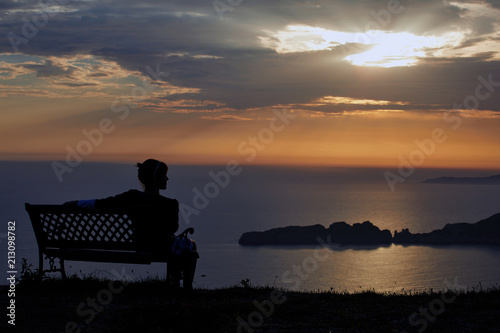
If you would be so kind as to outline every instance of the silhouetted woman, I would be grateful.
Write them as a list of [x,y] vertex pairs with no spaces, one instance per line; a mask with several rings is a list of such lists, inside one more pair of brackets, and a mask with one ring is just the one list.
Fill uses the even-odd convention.
[[138,171],[138,178],[143,187],[143,191],[133,189],[123,193],[103,199],[81,200],[68,204],[75,204],[79,207],[91,209],[118,208],[124,207],[131,208],[137,208],[135,219],[140,222],[136,224],[136,240],[138,244],[138,251],[144,253],[162,253],[170,257],[169,264],[169,271],[172,275],[172,279],[174,283],[178,282],[182,273],[184,289],[191,289],[196,265],[196,261],[199,256],[196,250],[196,244],[191,240],[184,237],[175,238],[174,234],[178,229],[179,204],[177,200],[168,198],[160,195],[160,190],[165,190],[169,179],[167,175],[168,167],[165,163],[154,159],[149,159],[141,163],[137,163]]

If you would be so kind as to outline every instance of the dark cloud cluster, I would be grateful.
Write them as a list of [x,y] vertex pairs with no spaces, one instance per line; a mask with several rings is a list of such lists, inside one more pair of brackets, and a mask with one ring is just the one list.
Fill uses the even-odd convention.
[[[217,8],[214,1],[162,1],[158,0],[138,1],[127,0],[89,1],[47,0],[40,3],[7,0],[0,3],[0,34],[4,40],[0,44],[0,53],[13,53],[12,39],[14,35],[25,39],[18,44],[18,51],[28,55],[57,56],[91,55],[116,62],[125,69],[149,75],[146,67],[160,66],[161,70],[170,74],[164,79],[175,86],[199,89],[199,93],[189,95],[191,100],[214,101],[230,108],[243,110],[249,108],[306,103],[325,96],[341,96],[406,102],[424,109],[450,107],[475,91],[479,76],[487,77],[490,73],[500,82],[499,63],[490,59],[496,54],[492,51],[460,58],[444,58],[424,59],[417,67],[371,68],[354,66],[344,59],[345,49],[333,46],[327,50],[283,54],[262,46],[258,37],[270,37],[267,32],[285,29],[289,25],[305,25],[340,31],[365,33],[370,22],[378,24],[381,30],[412,32],[416,34],[438,34],[463,28],[469,28],[469,36],[458,48],[476,45],[490,38],[487,34],[493,32],[497,23],[492,17],[465,22],[461,19],[467,9],[443,1],[429,0],[395,2],[395,0],[352,0],[231,1],[221,0],[227,7]],[[41,77],[70,75],[71,69],[63,69],[49,62],[42,65],[27,65]],[[481,103],[480,109],[500,110],[500,97],[493,97]],[[320,112],[340,112],[340,108],[326,105],[316,107]],[[23,35],[30,23],[38,30],[29,36]],[[500,7],[498,1],[488,0],[491,7]],[[168,96],[172,100],[187,96]]]

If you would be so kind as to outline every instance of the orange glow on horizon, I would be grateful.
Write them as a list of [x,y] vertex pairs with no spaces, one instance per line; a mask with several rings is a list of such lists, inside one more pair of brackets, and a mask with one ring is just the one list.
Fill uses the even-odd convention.
[[[497,134],[499,118],[495,112],[472,113],[464,114],[460,122],[447,122],[443,120],[443,112],[410,112],[402,110],[385,110],[388,101],[358,100],[351,98],[326,96],[321,102],[354,104],[368,106],[375,105],[373,109],[335,113],[291,109],[255,110],[241,112],[229,117],[217,112],[209,119],[203,115],[160,113],[145,109],[132,110],[126,119],[120,120],[121,113],[113,113],[107,103],[92,102],[79,104],[69,112],[55,101],[44,107],[44,115],[40,117],[40,107],[29,110],[30,118],[22,123],[15,114],[28,103],[36,103],[37,99],[23,103],[12,103],[2,116],[0,158],[4,160],[65,160],[71,152],[79,153],[81,161],[135,162],[149,157],[160,156],[172,164],[225,164],[232,159],[241,164],[270,165],[305,165],[397,168],[403,159],[413,159],[420,164],[415,167],[436,168],[499,169],[500,165],[500,139]],[[431,144],[433,129],[442,129],[442,138],[432,144],[434,148],[419,148],[417,142]],[[276,111],[293,115],[288,124],[272,123]],[[107,131],[101,136],[95,133],[104,118],[109,120]],[[97,110],[93,112],[84,111],[89,108]],[[433,151],[418,152],[425,149]]]

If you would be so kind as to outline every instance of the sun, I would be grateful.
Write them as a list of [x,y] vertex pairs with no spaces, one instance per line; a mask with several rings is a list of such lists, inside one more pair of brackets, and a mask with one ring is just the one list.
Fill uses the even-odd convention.
[[373,30],[362,33],[339,32],[316,27],[292,25],[281,31],[275,32],[266,31],[266,37],[260,37],[261,44],[265,47],[271,48],[280,53],[305,52],[341,48],[348,51],[345,59],[354,65],[361,66],[377,66],[381,67],[412,66],[418,63],[420,59],[439,55],[443,50],[457,45],[463,38],[463,34],[451,32],[440,36],[428,35],[417,35],[407,32],[392,32]]
[[445,45],[454,44],[454,41],[459,37],[454,34],[450,34],[442,36],[419,36],[406,32],[393,33],[378,31],[370,31],[365,34],[375,36],[366,44],[370,47],[367,51],[351,55],[345,58],[353,64],[360,66],[379,66],[383,67],[410,66],[414,65],[422,58],[435,54],[439,49]]

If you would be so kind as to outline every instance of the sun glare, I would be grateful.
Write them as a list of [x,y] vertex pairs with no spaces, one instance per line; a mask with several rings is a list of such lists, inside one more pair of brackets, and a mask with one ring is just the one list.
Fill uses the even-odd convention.
[[372,46],[369,50],[346,57],[346,59],[355,65],[364,66],[380,66],[384,67],[407,66],[411,66],[416,64],[420,58],[434,55],[439,52],[439,49],[449,45],[454,45],[459,37],[455,34],[449,34],[442,36],[418,36],[407,32],[397,33],[391,33],[376,31],[371,31],[366,34],[376,36],[366,44]]
[[274,49],[277,53],[307,52],[332,49],[343,46],[348,54],[345,59],[355,65],[362,66],[378,66],[382,67],[411,66],[416,64],[422,58],[436,56],[440,54],[445,50],[458,44],[463,39],[463,34],[454,32],[439,36],[420,36],[405,32],[390,32],[374,30],[363,33],[355,33],[341,32],[306,26],[289,26],[286,30],[273,33],[268,31],[266,33],[269,37],[261,37],[260,41],[263,46]]

